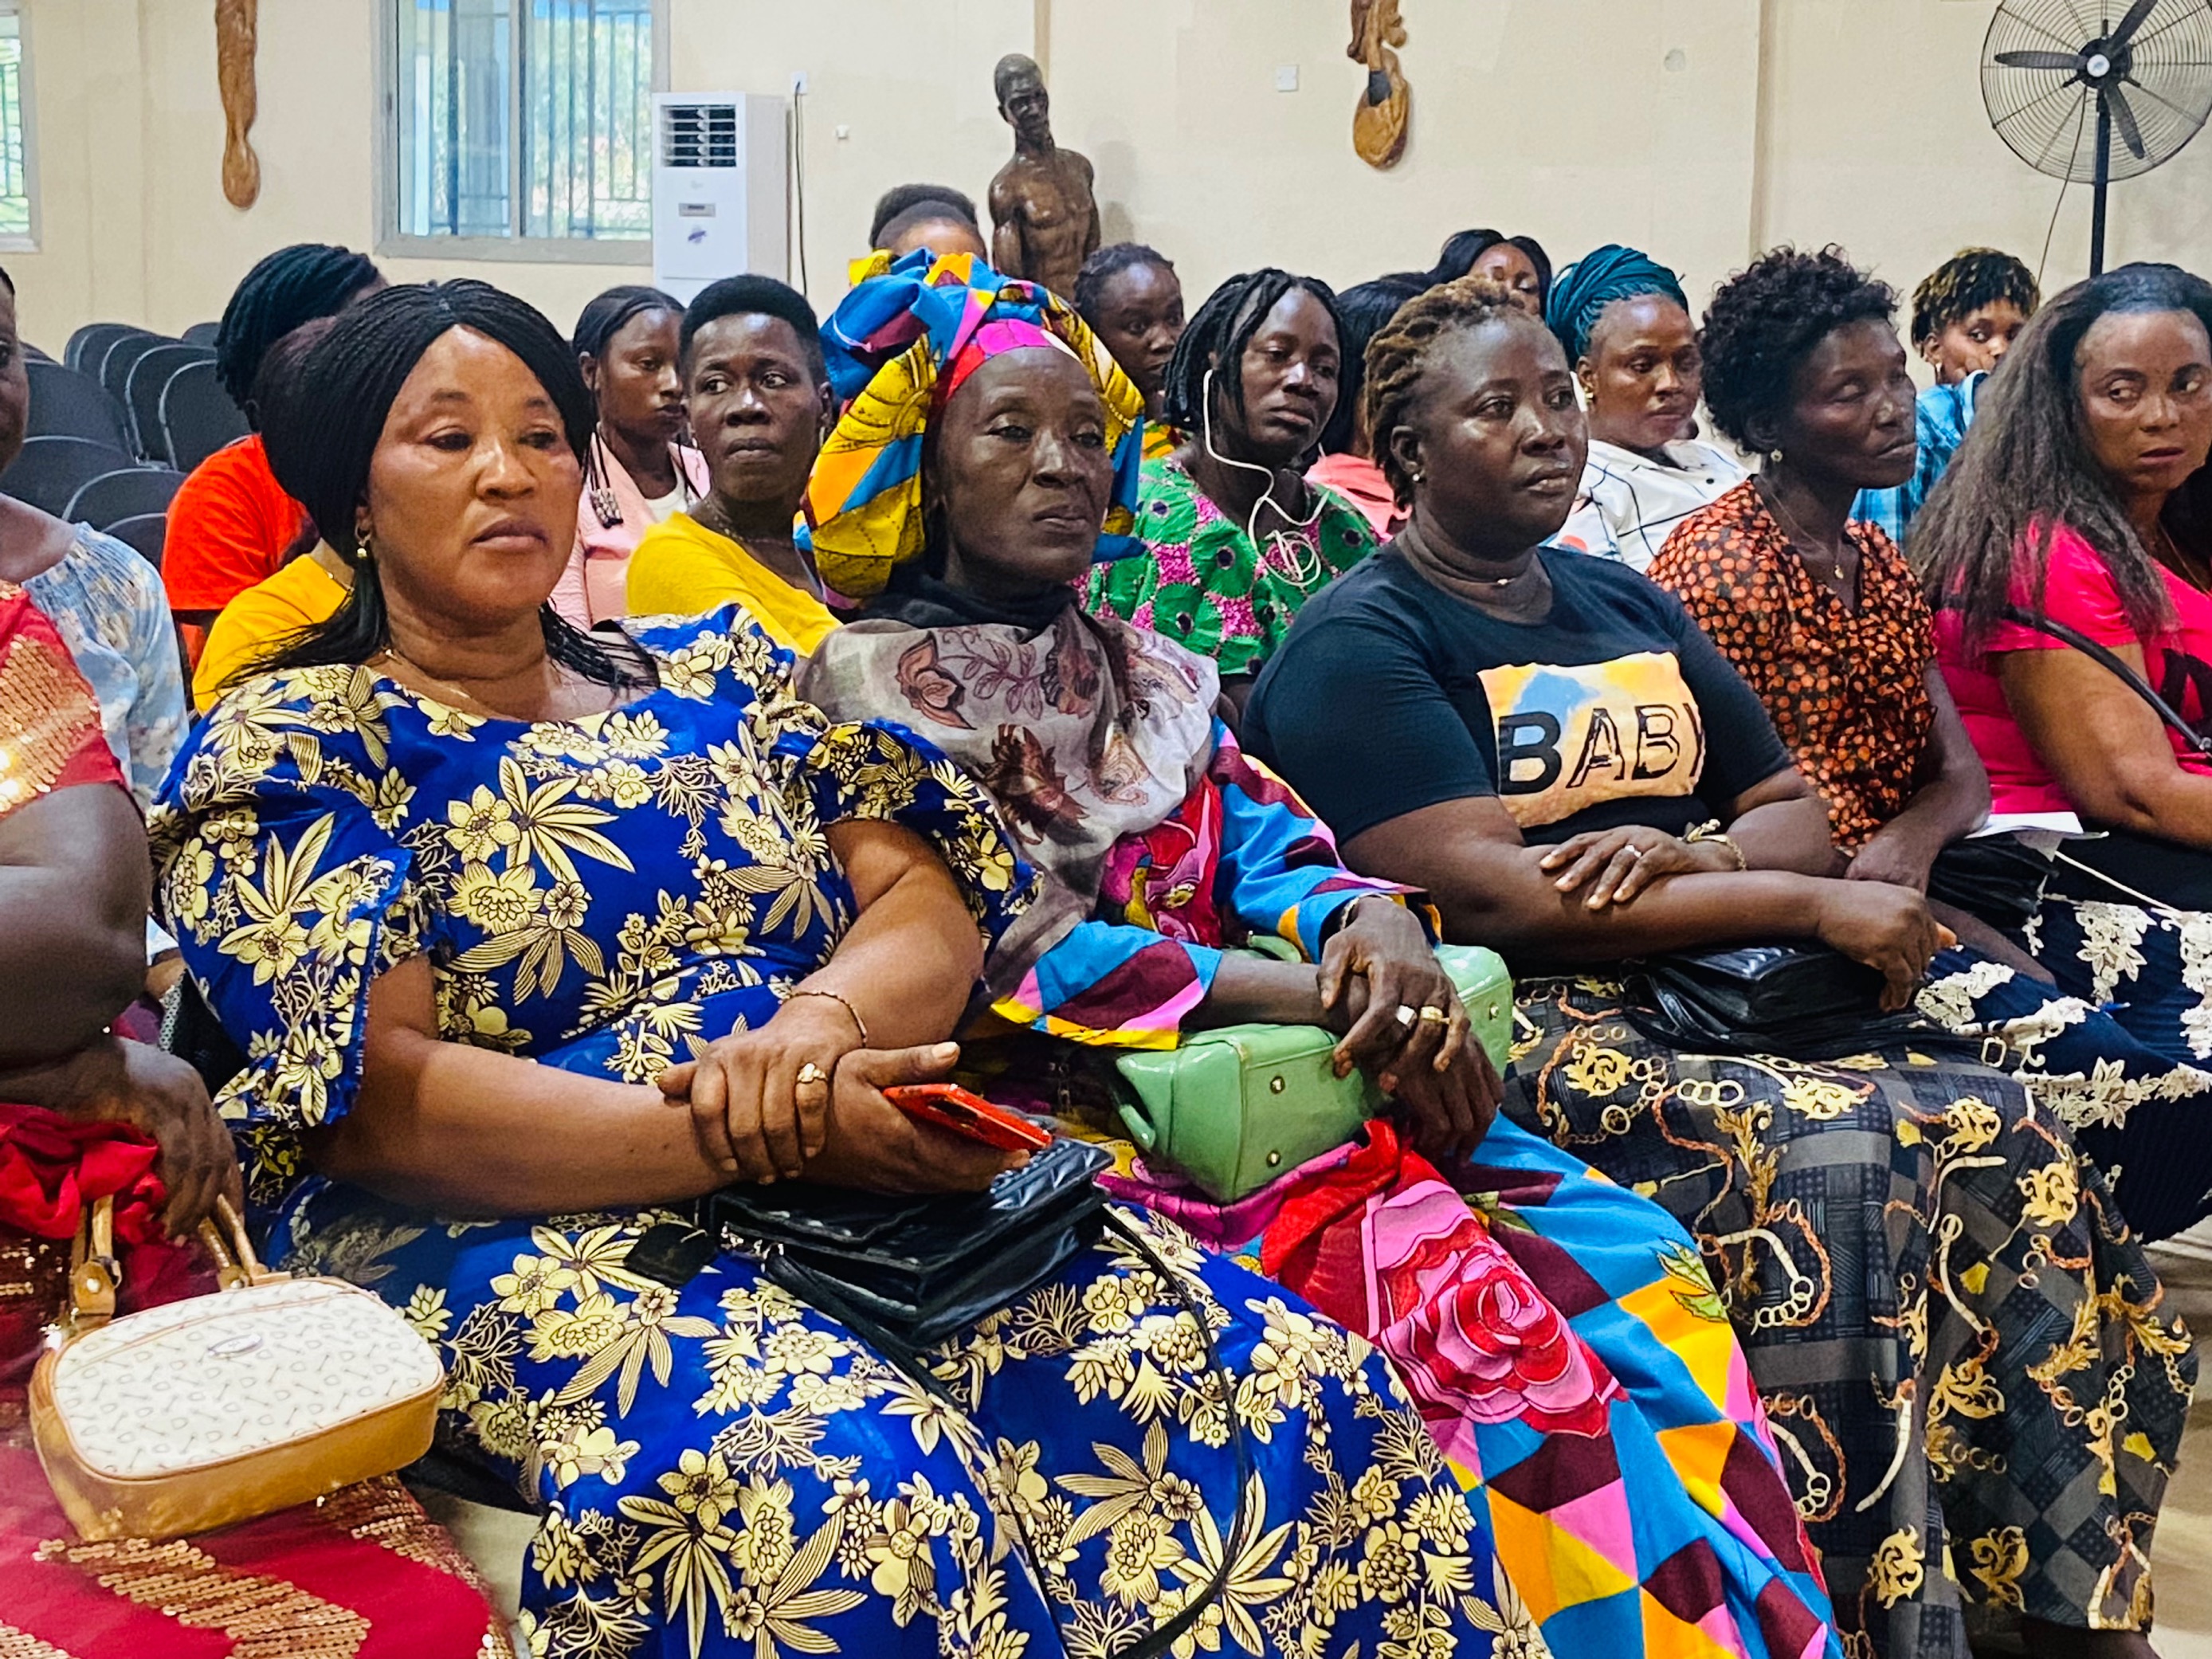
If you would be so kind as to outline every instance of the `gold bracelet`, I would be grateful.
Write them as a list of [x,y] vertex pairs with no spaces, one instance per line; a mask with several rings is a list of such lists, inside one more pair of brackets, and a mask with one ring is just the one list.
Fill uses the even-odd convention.
[[802,988],[793,992],[786,1000],[786,1006],[789,1001],[806,998],[817,998],[832,1000],[841,1006],[853,1020],[859,1035],[861,1047],[870,1047],[868,1030],[865,1021],[854,1004],[844,995],[836,991],[819,988]]
[[1684,839],[1690,844],[1711,843],[1724,847],[1735,858],[1737,873],[1748,871],[1747,857],[1739,843],[1730,836],[1723,832],[1721,820],[1714,819],[1689,830]]

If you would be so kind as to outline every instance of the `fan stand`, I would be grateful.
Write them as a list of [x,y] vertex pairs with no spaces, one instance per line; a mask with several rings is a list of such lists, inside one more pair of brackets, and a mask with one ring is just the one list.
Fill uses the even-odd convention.
[[2112,118],[2108,100],[2101,90],[2098,94],[2089,275],[2093,278],[2101,276],[2105,269],[2108,198],[2112,131]]

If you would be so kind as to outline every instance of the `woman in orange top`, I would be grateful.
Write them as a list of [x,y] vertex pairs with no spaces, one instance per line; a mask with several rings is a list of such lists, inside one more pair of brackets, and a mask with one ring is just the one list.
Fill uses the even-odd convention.
[[195,662],[216,613],[237,594],[276,573],[299,548],[307,523],[305,512],[276,483],[262,441],[256,391],[262,362],[276,343],[306,322],[335,315],[364,295],[384,286],[384,279],[367,255],[325,244],[300,244],[277,250],[258,263],[236,288],[221,320],[215,349],[216,375],[254,431],[209,457],[186,478],[169,506],[161,568],[169,601]]

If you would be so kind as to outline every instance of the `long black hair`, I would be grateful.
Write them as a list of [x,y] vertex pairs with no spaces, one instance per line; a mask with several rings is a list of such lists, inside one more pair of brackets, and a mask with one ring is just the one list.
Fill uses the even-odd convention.
[[302,243],[279,249],[258,261],[239,283],[222,313],[214,346],[216,378],[241,409],[247,408],[263,356],[276,340],[308,320],[338,313],[354,296],[382,279],[368,256],[332,245]]
[[[2130,623],[2144,638],[2172,625],[2175,616],[2162,574],[2094,459],[2085,426],[2075,355],[2091,326],[2113,313],[2185,312],[2195,314],[2212,335],[2212,283],[2169,264],[2133,264],[2068,289],[2038,313],[1984,386],[1965,441],[1912,527],[1910,552],[1925,576],[1932,602],[1960,610],[1969,652],[1983,649],[2021,573],[2033,572],[2036,609],[2043,605],[2051,539],[2061,526],[2070,529],[2093,546],[2109,571]],[[2209,483],[2203,468],[2176,493],[2191,532],[2201,537]]]
[[1165,374],[1164,420],[1190,434],[1203,430],[1206,381],[1209,370],[1216,371],[1216,386],[1230,408],[1243,415],[1242,362],[1246,349],[1273,307],[1289,292],[1304,291],[1322,306],[1335,325],[1342,353],[1343,326],[1334,291],[1323,281],[1270,267],[1232,276],[1218,287],[1191,319],[1179,339]]
[[[354,580],[349,596],[329,619],[283,641],[249,672],[368,662],[392,643],[376,559],[358,557],[357,512],[364,499],[372,459],[392,404],[409,374],[434,343],[454,327],[467,328],[508,349],[532,371],[556,406],[569,447],[581,462],[594,425],[593,404],[568,343],[540,313],[523,301],[480,281],[463,280],[388,288],[339,316],[300,366],[301,396],[266,435],[270,462],[279,485],[305,506],[326,543],[353,564]],[[629,689],[658,684],[649,658],[632,651],[627,662],[563,619],[548,603],[540,611],[548,654],[564,667],[599,684]]]

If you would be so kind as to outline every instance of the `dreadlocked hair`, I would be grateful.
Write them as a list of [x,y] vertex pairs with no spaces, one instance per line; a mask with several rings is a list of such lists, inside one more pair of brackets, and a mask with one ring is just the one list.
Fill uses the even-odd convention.
[[1800,364],[1832,331],[1862,320],[1891,321],[1897,299],[1893,289],[1856,269],[1832,244],[1814,253],[1784,246],[1769,252],[1716,290],[1698,336],[1706,404],[1717,429],[1747,450],[1763,447],[1750,434],[1750,428],[1779,413],[1789,401],[1791,379]]
[[263,356],[277,339],[313,319],[337,314],[357,294],[381,279],[369,257],[339,246],[305,242],[279,249],[258,262],[237,285],[220,320],[214,346],[216,374],[229,396],[242,408],[248,404]]
[[1083,319],[1096,328],[1107,286],[1118,274],[1141,268],[1157,268],[1174,276],[1176,269],[1172,262],[1151,246],[1132,241],[1102,246],[1085,258],[1079,271],[1073,289],[1072,305]]
[[[328,620],[283,639],[245,673],[368,662],[391,646],[388,615],[374,549],[362,557],[356,517],[366,495],[371,462],[391,407],[406,379],[433,343],[453,328],[466,328],[508,349],[529,368],[556,406],[570,449],[581,462],[592,430],[595,410],[568,343],[544,316],[528,303],[480,281],[463,280],[388,288],[339,316],[301,364],[297,383],[302,395],[284,401],[283,416],[265,435],[270,466],[281,487],[302,504],[332,549],[351,562],[355,579],[347,598]],[[540,611],[548,655],[562,666],[598,684],[624,689],[647,689],[659,682],[649,657],[630,647],[621,659],[609,647],[563,620],[548,603]]]
[[1398,310],[1387,325],[1368,342],[1364,358],[1365,408],[1373,454],[1402,506],[1412,502],[1413,479],[1395,455],[1390,435],[1407,422],[1436,344],[1448,337],[1494,323],[1531,327],[1548,340],[1554,338],[1541,322],[1524,310],[1504,285],[1484,276],[1466,276],[1427,289]]
[[[2076,354],[2089,328],[2108,313],[2190,312],[2212,333],[2212,283],[2170,264],[2133,264],[2069,289],[2039,311],[1984,387],[1966,441],[1914,524],[1909,548],[1934,603],[1960,611],[1968,653],[1979,656],[2021,577],[2032,578],[2034,610],[2044,606],[2051,543],[2061,526],[2076,532],[2094,549],[2109,571],[2130,623],[2145,639],[2173,624],[2174,612],[2163,576],[2094,461],[2085,426]],[[2210,491],[2203,469],[2181,489],[2170,509],[2197,538],[2212,528],[2202,514]]]
[[2025,319],[2033,316],[2040,302],[2039,287],[2034,276],[2020,258],[1998,250],[1976,247],[1966,249],[1947,260],[1920,283],[1912,295],[1911,341],[1917,349],[1939,337],[1947,328],[1991,304],[2009,301]]
[[1213,371],[1217,394],[1241,417],[1244,412],[1241,366],[1244,352],[1269,313],[1286,295],[1297,290],[1312,296],[1328,313],[1341,341],[1343,331],[1335,294],[1324,281],[1270,267],[1231,277],[1216,289],[1188,323],[1166,370],[1164,420],[1190,433],[1202,430],[1207,374]]

